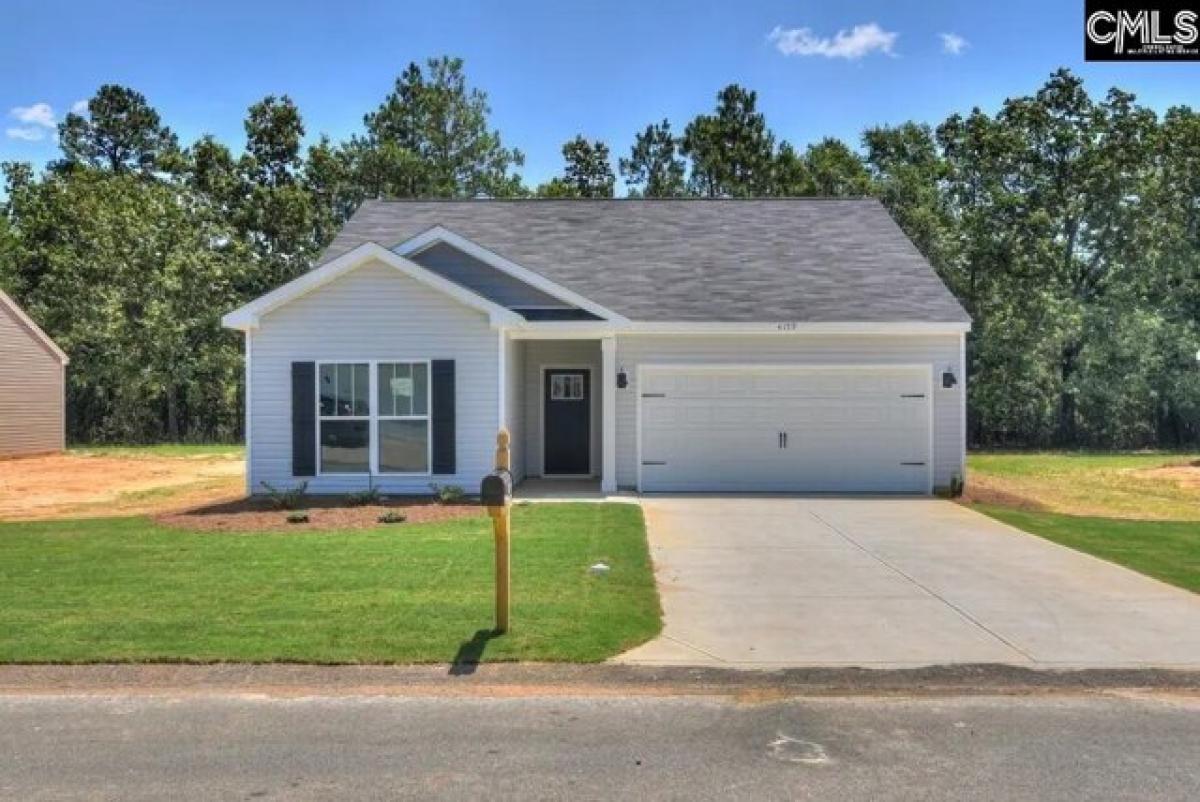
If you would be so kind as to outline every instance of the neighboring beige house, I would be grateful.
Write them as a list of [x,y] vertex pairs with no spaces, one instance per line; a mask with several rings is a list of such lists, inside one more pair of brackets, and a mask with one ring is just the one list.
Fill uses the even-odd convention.
[[8,295],[0,290],[0,459],[62,450],[65,445],[65,412],[64,379],[68,357],[29,317]]

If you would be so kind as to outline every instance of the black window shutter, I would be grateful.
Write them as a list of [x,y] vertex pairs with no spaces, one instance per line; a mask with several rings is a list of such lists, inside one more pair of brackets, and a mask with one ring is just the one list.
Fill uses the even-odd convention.
[[432,404],[431,412],[432,432],[432,458],[431,473],[436,474],[456,474],[456,423],[455,360],[433,360],[431,364],[431,382]]
[[292,475],[308,477],[316,474],[315,455],[316,433],[315,362],[293,362],[291,366],[292,370]]

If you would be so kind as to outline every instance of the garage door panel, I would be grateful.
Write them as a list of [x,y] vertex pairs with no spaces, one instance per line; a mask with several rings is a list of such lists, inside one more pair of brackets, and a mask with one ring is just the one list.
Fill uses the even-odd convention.
[[[929,479],[929,373],[927,368],[774,368],[757,370],[711,369],[648,370],[644,376],[641,419],[642,485],[644,490],[927,492]],[[781,447],[780,432],[787,432],[786,447]]]

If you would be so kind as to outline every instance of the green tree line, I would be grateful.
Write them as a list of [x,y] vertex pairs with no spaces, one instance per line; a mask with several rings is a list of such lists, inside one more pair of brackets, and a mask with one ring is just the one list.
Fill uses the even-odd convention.
[[563,172],[534,188],[520,177],[524,156],[491,127],[487,95],[468,83],[461,60],[445,57],[409,65],[355,135],[340,143],[323,136],[308,145],[301,112],[287,96],[268,96],[248,108],[241,152],[209,136],[184,145],[143,95],[126,86],[102,85],[83,113],[70,113],[59,126],[60,157],[39,171],[24,163],[3,164],[6,195],[0,206],[0,285],[21,302],[72,357],[68,386],[68,436],[76,442],[238,439],[241,435],[242,383],[239,337],[220,328],[220,314],[305,271],[360,202],[372,197],[613,198],[619,174],[630,197],[723,198],[877,195],[975,319],[969,342],[969,440],[973,445],[1184,446],[1200,440],[1200,114],[1181,106],[1159,115],[1119,88],[1094,98],[1070,71],[1056,71],[1035,94],[1010,98],[997,111],[954,114],[936,126],[917,122],[867,129],[857,149],[832,137],[799,148],[773,133],[753,91],[733,84],[718,91],[714,108],[675,128],[665,118],[633,133],[626,155],[613,159],[608,143],[579,134],[562,145]]

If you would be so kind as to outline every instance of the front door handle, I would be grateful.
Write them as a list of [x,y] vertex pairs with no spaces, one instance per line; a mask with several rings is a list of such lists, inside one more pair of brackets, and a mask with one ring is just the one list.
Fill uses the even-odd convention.
[[788,445],[788,433],[783,431],[782,438],[783,448],[787,449]]

